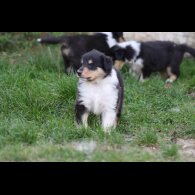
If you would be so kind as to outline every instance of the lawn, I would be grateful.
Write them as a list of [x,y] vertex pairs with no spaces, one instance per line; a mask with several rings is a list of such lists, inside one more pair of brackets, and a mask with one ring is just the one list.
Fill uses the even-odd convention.
[[[164,80],[158,75],[153,75],[149,80],[144,83],[137,82],[137,79],[129,75],[127,66],[123,69],[122,74],[125,85],[125,98],[122,117],[118,126],[110,135],[104,133],[100,127],[99,119],[94,116],[89,116],[89,129],[76,129],[74,107],[76,96],[76,88],[78,80],[75,75],[65,75],[59,45],[40,45],[34,41],[41,33],[33,33],[25,35],[11,34],[6,33],[0,36],[0,124],[0,161],[64,161],[73,162],[83,161],[118,162],[128,161],[132,162],[142,161],[146,162],[151,161],[195,161],[195,154],[185,151],[185,144],[193,142],[195,138],[195,60],[189,58],[184,60],[181,66],[181,76],[171,89],[164,89]],[[13,35],[15,43],[12,41]]]

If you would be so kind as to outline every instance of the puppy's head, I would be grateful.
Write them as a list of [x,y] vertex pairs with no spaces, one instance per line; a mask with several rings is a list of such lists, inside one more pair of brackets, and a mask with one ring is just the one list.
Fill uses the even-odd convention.
[[123,32],[112,32],[113,37],[118,41],[116,42],[124,42],[125,40],[124,35],[123,37]]
[[80,69],[77,72],[78,76],[83,79],[85,79],[88,81],[94,81],[98,79],[102,79],[109,75],[111,72],[113,63],[111,58],[100,52],[96,50],[93,50],[89,52],[84,54],[82,57],[81,61],[82,65]]
[[115,60],[126,61],[126,60],[131,61],[135,54],[135,53],[134,49],[130,46],[122,47],[120,45],[115,45],[112,49],[113,54],[114,52],[114,56]]
[[133,58],[135,54],[135,52],[132,47],[128,46],[126,47],[122,47],[118,45],[114,45],[116,46],[112,47],[112,51],[114,55],[114,58],[115,62],[114,66],[117,70],[121,70],[123,66],[125,63],[126,62],[130,62]]

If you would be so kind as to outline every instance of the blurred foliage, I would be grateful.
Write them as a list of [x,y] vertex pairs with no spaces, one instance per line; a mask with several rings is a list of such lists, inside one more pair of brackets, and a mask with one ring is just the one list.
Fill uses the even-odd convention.
[[27,49],[37,45],[36,39],[39,37],[47,36],[49,35],[60,36],[65,34],[69,34],[73,35],[82,33],[84,32],[0,32],[0,52],[14,52],[23,49]]

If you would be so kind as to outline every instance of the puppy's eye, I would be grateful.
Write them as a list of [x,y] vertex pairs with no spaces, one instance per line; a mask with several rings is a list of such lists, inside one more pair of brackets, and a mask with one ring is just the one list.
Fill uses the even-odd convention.
[[94,64],[88,64],[89,69],[94,70],[98,69],[97,68]]

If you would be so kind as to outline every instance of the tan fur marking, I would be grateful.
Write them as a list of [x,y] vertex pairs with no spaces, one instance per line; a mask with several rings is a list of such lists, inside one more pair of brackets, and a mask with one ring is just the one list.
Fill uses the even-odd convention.
[[122,37],[121,36],[118,40],[119,43],[124,42],[126,40]]
[[100,68],[97,68],[94,72],[93,70],[89,70],[89,69],[85,67],[83,70],[82,75],[81,74],[82,78],[89,79],[91,80],[89,81],[93,81],[99,78],[103,78],[105,76],[105,72]]
[[70,53],[70,49],[68,48],[66,48],[62,50],[63,54],[65,54],[67,57]]
[[160,74],[162,78],[167,78],[168,76],[167,71],[161,71]]
[[177,76],[176,75],[172,73],[171,67],[167,67],[167,73],[169,77],[168,81],[169,79],[172,83],[173,82],[177,80]]
[[122,69],[124,64],[126,63],[123,61],[116,60],[114,66],[117,70],[121,70]]

